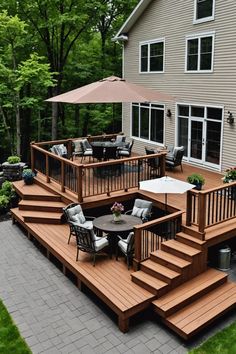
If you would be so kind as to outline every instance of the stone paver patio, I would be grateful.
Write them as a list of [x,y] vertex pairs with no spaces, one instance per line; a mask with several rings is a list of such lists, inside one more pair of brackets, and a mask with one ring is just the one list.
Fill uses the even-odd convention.
[[[189,349],[197,345],[236,319],[236,310],[233,311],[192,341],[187,343],[183,341],[158,321],[158,317],[148,312],[144,315],[135,317],[130,326],[130,331],[124,334],[119,331],[113,314],[91,294],[80,292],[66,276],[51,262],[45,257],[33,243],[29,241],[21,229],[16,225],[12,225],[11,221],[0,222],[0,297],[3,301],[33,353],[41,353],[52,354],[61,353],[65,354],[70,353],[134,353],[138,354],[155,353],[187,353]],[[232,261],[232,268],[229,276],[236,281],[236,261]]]

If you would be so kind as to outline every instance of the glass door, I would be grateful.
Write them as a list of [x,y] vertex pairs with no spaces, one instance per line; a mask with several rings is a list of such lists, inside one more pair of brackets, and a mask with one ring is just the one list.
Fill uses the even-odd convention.
[[189,149],[190,155],[189,157],[191,161],[197,161],[200,163],[204,162],[203,161],[203,153],[204,141],[203,130],[204,132],[203,125],[203,121],[191,119],[190,122],[190,147]]

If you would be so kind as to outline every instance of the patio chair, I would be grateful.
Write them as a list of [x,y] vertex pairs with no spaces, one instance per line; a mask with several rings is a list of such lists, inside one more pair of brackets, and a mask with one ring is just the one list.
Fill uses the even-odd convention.
[[125,143],[126,139],[126,136],[122,135],[117,135],[116,137],[115,144],[119,145],[120,144]]
[[183,171],[182,165],[182,161],[184,154],[184,146],[180,146],[182,147],[175,147],[173,151],[173,155],[170,154],[166,156],[166,166],[172,169],[175,167],[180,166],[181,168],[182,173]]
[[116,260],[118,260],[118,256],[119,250],[126,256],[128,269],[129,271],[131,261],[134,253],[134,232],[130,232],[127,238],[125,239],[124,239],[120,236],[119,235],[117,236],[119,240],[117,245],[116,254]]
[[[150,168],[150,177],[156,177],[154,178],[160,177],[160,160],[157,156],[157,158],[151,158],[147,159],[147,163]],[[150,149],[146,147],[145,148],[146,155],[156,154],[154,153],[156,153],[154,149]]]
[[98,161],[102,161],[104,158],[104,146],[98,146],[94,145],[96,146],[92,146],[92,155],[94,160],[94,158],[97,159]]
[[149,220],[151,215],[152,206],[152,202],[145,200],[139,199],[135,199],[134,205],[132,210],[129,210],[125,212],[125,214],[129,214],[133,216],[135,216],[141,218],[143,222],[145,222]]
[[87,139],[83,139],[80,144],[81,146],[82,154],[81,163],[82,161],[85,157],[89,157],[89,158],[93,156],[93,152],[92,147],[89,143]]
[[82,157],[83,154],[81,146],[81,141],[83,140],[79,139],[78,140],[74,140],[72,143],[72,145],[74,149],[74,151],[72,153],[72,161],[74,157],[79,156],[77,157]]
[[123,157],[129,157],[131,156],[132,148],[134,143],[134,139],[132,139],[132,141],[128,143],[125,147],[122,147],[118,148],[118,156]]
[[95,266],[95,264],[96,254],[100,253],[104,248],[109,246],[109,242],[107,238],[108,237],[98,237],[95,233],[93,229],[93,227],[86,227],[74,225],[74,230],[76,238],[77,248],[76,261],[78,261],[79,251],[80,250],[84,252],[91,253],[93,256],[93,266]]
[[53,145],[50,150],[52,152],[57,155],[62,157],[67,158],[67,149],[65,145],[63,144],[59,144],[57,145]]
[[76,203],[72,203],[62,209],[66,220],[69,225],[70,229],[69,237],[68,240],[68,244],[69,244],[71,236],[71,235],[76,236],[74,229],[75,226],[92,227],[93,227],[93,222],[91,221],[95,219],[95,217],[89,216],[84,216],[84,214],[80,205]]

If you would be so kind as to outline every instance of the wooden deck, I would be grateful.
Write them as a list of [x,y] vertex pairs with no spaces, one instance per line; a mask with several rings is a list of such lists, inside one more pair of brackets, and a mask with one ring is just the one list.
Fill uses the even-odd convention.
[[[221,272],[213,269],[213,274],[206,269],[207,253],[207,248],[235,236],[235,219],[222,223],[219,232],[219,226],[207,229],[205,240],[203,241],[194,237],[195,231],[194,226],[187,235],[185,228],[176,235],[176,240],[170,240],[162,243],[161,250],[152,253],[149,259],[141,264],[141,270],[137,272],[129,271],[123,258],[118,261],[112,260],[106,255],[97,256],[95,268],[92,264],[90,255],[80,252],[79,261],[75,262],[76,252],[75,239],[68,246],[67,242],[69,227],[63,223],[61,209],[65,205],[76,200],[76,195],[68,191],[61,191],[60,185],[55,182],[46,183],[45,178],[39,174],[37,178],[37,183],[31,186],[24,185],[23,181],[15,182],[15,187],[22,200],[19,204],[19,208],[12,210],[13,219],[19,222],[27,231],[29,238],[33,237],[39,241],[45,248],[48,258],[52,255],[58,259],[61,263],[65,274],[69,271],[75,275],[80,290],[84,284],[117,314],[120,331],[126,332],[129,327],[129,319],[149,306],[153,306],[158,314],[163,314],[162,304],[170,301],[165,296],[172,296],[171,303],[176,303],[175,294],[176,290],[181,300],[176,306],[176,318],[172,310],[168,310],[164,320],[166,324],[184,338],[187,339],[236,304],[236,286],[227,281],[227,276],[221,276]],[[205,170],[189,165],[184,165],[182,173],[179,168],[166,172],[169,176],[186,181],[187,176],[194,172],[201,173],[206,180],[205,189],[221,186],[222,182],[220,174]],[[104,195],[86,198],[83,203],[84,208],[94,207],[111,203],[121,197],[128,200],[134,196],[135,190],[131,191],[114,192],[110,196]],[[168,206],[186,211],[186,194],[177,194],[168,195]],[[151,198],[158,203],[164,204],[164,195],[140,191],[136,190],[137,194]],[[229,290],[231,295],[226,301],[219,302],[212,292],[217,293],[222,300]],[[205,309],[210,311],[208,316],[200,310],[204,303],[209,304]],[[193,286],[187,282],[192,278],[196,281]],[[215,308],[210,306],[211,301],[215,303]],[[187,320],[180,321],[182,314]],[[194,310],[190,310],[192,302]],[[182,223],[185,224],[185,216]],[[185,297],[185,293],[190,295]]]

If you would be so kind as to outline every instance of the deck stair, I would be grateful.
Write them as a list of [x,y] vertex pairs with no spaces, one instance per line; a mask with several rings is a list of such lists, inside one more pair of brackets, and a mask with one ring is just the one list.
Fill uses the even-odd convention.
[[185,339],[188,339],[217,318],[236,305],[236,284],[229,282],[225,273],[213,269],[209,269],[204,272],[176,288],[165,295],[153,301],[154,310],[162,317],[165,324]]
[[[42,187],[36,184],[30,185],[25,185],[23,181],[14,182],[14,187],[22,199],[19,203],[18,207],[25,222],[30,223],[58,224],[61,224],[63,220],[63,213],[62,208],[67,205],[61,201],[61,197],[58,195],[46,190]],[[14,213],[14,209],[12,212]]]

